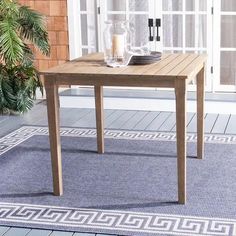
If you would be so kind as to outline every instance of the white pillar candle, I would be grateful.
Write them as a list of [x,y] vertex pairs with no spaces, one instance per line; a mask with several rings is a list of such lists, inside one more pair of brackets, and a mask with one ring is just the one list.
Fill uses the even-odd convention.
[[124,56],[125,43],[125,39],[124,35],[120,34],[114,34],[112,38],[112,43],[113,57],[116,58],[123,58]]

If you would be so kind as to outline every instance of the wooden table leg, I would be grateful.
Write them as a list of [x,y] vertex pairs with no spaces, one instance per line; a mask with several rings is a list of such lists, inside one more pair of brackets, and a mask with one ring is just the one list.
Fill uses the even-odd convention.
[[205,72],[205,67],[203,67],[197,76],[197,157],[198,159],[202,159],[204,155],[204,100],[205,94],[204,90],[205,84],[204,80]]
[[176,105],[176,125],[177,147],[177,158],[178,178],[178,200],[180,204],[185,204],[186,200],[186,81],[181,79],[177,78],[175,83]]
[[50,145],[51,153],[51,158],[53,177],[53,181],[54,195],[59,196],[63,194],[62,172],[61,151],[60,137],[59,118],[59,102],[58,89],[56,85],[51,81],[47,80],[45,84],[47,103],[48,122],[49,132]]
[[99,154],[104,153],[104,126],[103,109],[103,87],[101,86],[95,86],[95,99],[96,115],[96,119],[97,137],[97,148]]

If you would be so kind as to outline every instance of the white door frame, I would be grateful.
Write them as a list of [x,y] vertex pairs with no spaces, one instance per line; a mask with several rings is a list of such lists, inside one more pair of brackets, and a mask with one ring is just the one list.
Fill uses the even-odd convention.
[[[86,10],[81,9],[80,2],[79,0],[67,0],[67,5],[68,11],[67,9],[68,17],[68,23],[69,45],[69,59],[71,60],[79,57],[83,55],[83,50],[87,50],[88,52],[89,53],[93,51],[94,51],[94,46],[96,49],[98,45],[89,45],[92,40],[91,33],[88,29],[87,33],[87,37],[88,41],[87,45],[82,45],[82,38],[81,15],[85,15],[87,18],[87,22],[89,27],[94,26],[94,24],[100,25],[99,24],[99,19],[96,14],[95,17],[95,21],[90,22],[90,17],[87,16],[92,15],[94,15],[94,10],[96,13],[97,7],[97,0],[92,1],[88,1],[86,2],[87,6]],[[100,36],[96,36],[97,38]]]
[[80,45],[82,45],[81,36],[81,27],[80,10],[80,1],[78,0],[67,0],[67,4],[68,22],[69,44],[69,59],[72,60],[81,56],[82,54],[82,49]]

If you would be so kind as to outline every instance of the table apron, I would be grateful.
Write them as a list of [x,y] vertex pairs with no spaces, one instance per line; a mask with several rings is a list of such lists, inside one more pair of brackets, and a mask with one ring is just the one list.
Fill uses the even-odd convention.
[[115,77],[111,75],[111,76],[102,77],[94,75],[95,76],[82,75],[78,76],[72,75],[45,75],[44,79],[44,83],[46,87],[51,85],[53,84],[58,86],[63,85],[76,85],[99,86],[116,86],[123,87],[121,86],[142,87],[156,87],[171,88],[175,88],[175,80],[177,79],[181,79],[185,80],[186,79],[182,77],[166,76],[161,77],[147,76],[142,77],[140,76],[117,76]]

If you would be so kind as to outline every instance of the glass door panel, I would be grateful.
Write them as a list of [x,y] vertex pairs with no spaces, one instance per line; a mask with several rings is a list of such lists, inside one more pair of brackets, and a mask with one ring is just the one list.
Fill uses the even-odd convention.
[[163,35],[161,44],[163,52],[182,53],[204,53],[209,55],[208,65],[207,70],[207,79],[206,86],[207,90],[211,90],[211,78],[210,69],[211,65],[212,45],[211,41],[212,35],[211,30],[212,26],[211,13],[211,0],[160,0],[162,5],[162,29]]
[[162,0],[162,4],[163,8],[162,15],[163,22],[162,26],[163,32],[163,50],[178,50],[182,52],[195,51],[196,53],[203,52],[207,53],[208,49],[207,40],[210,35],[210,29],[208,29],[208,11],[211,9],[207,9],[207,0],[202,1],[198,0]]
[[236,51],[221,51],[220,58],[221,56],[220,75],[220,85],[231,85],[235,86],[236,76]]
[[183,7],[183,1],[181,0],[163,0],[162,4],[163,8],[163,11],[182,11]]
[[[220,85],[226,85],[233,86],[232,88],[235,86],[236,82],[236,30],[235,32],[236,24],[236,15],[222,15],[226,13],[226,12],[223,12],[221,16],[221,38],[220,69]],[[236,2],[232,2],[226,1],[234,10],[235,8],[235,12],[227,12],[227,13],[231,14],[235,14],[236,12]],[[227,9],[227,5],[224,0],[223,2],[222,0],[222,9]],[[235,5],[234,7],[232,6]]]
[[126,0],[109,0],[111,1],[107,1],[107,11],[123,11],[123,13],[126,9]]
[[225,12],[236,12],[236,7],[235,0],[222,0],[221,3],[221,10]]
[[[133,33],[132,38],[134,39],[133,43],[135,47],[139,47],[144,44],[148,43],[149,36],[148,19],[150,18],[154,19],[155,11],[154,7],[155,5],[155,0],[107,0],[103,1],[99,1],[101,10],[100,21],[100,29],[99,27],[100,35],[100,42],[99,46],[100,52],[103,48],[102,37],[102,33],[104,30],[104,22],[107,20],[127,20],[129,23]],[[155,50],[155,41],[149,43],[151,50]]]
[[[129,21],[131,25],[134,29],[131,37],[133,42],[132,43],[133,46],[136,47],[141,47],[146,45],[149,44],[149,39],[148,41],[149,34],[149,30],[148,26],[144,27],[144,26],[148,24],[149,15],[147,14],[134,14],[130,13],[129,20]],[[154,50],[153,48],[150,49]]]
[[186,2],[186,11],[194,11],[195,9],[195,5],[194,0],[189,0],[187,1]]
[[153,7],[152,5],[151,7],[149,1],[145,0],[129,0],[129,11],[133,12],[142,11],[149,11],[149,9]]
[[165,50],[174,50],[178,49],[182,51],[183,45],[183,17],[182,15],[172,14],[173,15],[167,14],[163,14],[163,50],[165,53]]
[[[133,39],[133,43],[132,41],[134,47],[141,47],[146,45],[149,44],[149,37],[148,19],[151,18],[153,19],[154,13],[153,8],[154,10],[154,3],[153,1],[141,0],[128,0],[128,12],[127,19],[128,19],[133,30],[131,38]],[[151,43],[151,49],[154,50],[154,43]]]
[[195,46],[195,28],[192,26],[195,25],[195,15],[186,15],[186,21],[185,25],[186,37],[185,46],[188,48],[194,48]]
[[236,0],[220,0],[214,2],[214,10],[215,8],[214,19],[215,24],[214,27],[214,38],[219,39],[214,42],[214,67],[215,71],[214,72],[215,86],[214,91],[231,91],[236,92],[236,30],[235,32],[236,24]]
[[96,52],[98,49],[97,27],[96,6],[96,1],[94,0],[88,1],[84,0],[80,0],[80,10],[79,14],[80,18],[80,29],[81,45],[81,55],[84,55],[89,53]]

